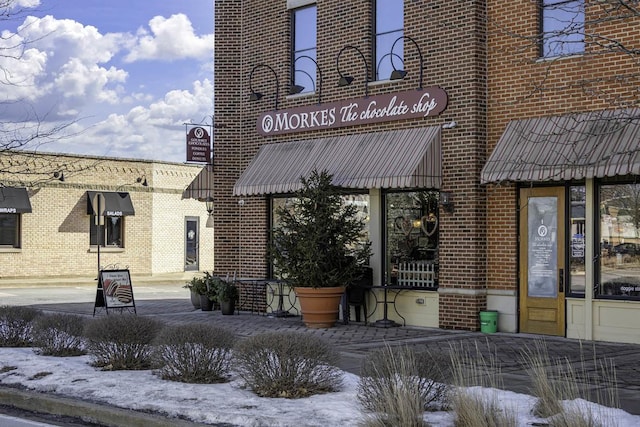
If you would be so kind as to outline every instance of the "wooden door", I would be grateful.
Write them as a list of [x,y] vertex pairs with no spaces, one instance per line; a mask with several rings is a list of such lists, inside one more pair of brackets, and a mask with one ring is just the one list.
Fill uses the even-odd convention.
[[528,333],[565,336],[565,187],[544,187],[542,188],[529,188],[520,190],[520,254],[519,317],[520,331]]

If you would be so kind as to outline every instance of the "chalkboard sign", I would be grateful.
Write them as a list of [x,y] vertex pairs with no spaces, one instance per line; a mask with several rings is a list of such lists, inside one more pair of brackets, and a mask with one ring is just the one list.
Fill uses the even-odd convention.
[[108,313],[109,309],[117,308],[118,309],[131,308],[135,311],[135,303],[129,269],[122,270],[100,270],[94,308],[94,316],[96,307],[104,307]]

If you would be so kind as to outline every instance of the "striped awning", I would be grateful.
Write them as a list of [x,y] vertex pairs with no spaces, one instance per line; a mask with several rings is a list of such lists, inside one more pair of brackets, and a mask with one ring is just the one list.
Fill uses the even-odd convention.
[[0,213],[9,213],[13,214],[22,213],[31,213],[32,209],[26,188],[8,187],[0,187]]
[[190,198],[202,201],[206,200],[208,196],[212,198],[214,186],[214,182],[213,165],[206,165],[198,174],[183,192],[182,199],[186,199]]
[[236,182],[233,192],[236,196],[294,192],[301,188],[300,177],[308,177],[314,169],[320,171],[327,170],[333,177],[333,185],[345,188],[426,188],[439,189],[441,185],[441,153],[440,126],[340,136],[311,140],[270,144],[261,147],[247,168]]
[[481,176],[482,183],[509,181],[553,181],[605,177],[632,174],[640,174],[640,109],[626,109],[622,110],[611,110],[510,121],[484,167]]

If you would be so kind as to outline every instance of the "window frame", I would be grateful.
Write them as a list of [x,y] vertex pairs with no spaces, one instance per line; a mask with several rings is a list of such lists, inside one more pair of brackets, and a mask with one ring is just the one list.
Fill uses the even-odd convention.
[[[18,213],[0,213],[0,218],[15,218],[15,224],[12,228],[13,228],[13,242],[10,244],[0,244],[0,249],[20,249],[22,246],[22,228],[21,224],[22,220],[22,215]],[[10,230],[10,226],[6,228]]]
[[[585,24],[585,0],[538,0],[538,56],[543,59],[582,55],[585,51],[585,36],[584,32]],[[569,3],[574,3],[578,4],[582,11],[582,33],[569,32],[569,36],[578,34],[582,35],[581,48],[577,49],[570,49],[565,52],[565,48],[558,53],[554,53],[550,46],[550,43],[561,43],[561,46],[571,46],[578,41],[564,40],[561,34],[554,37],[549,37],[548,34],[553,34],[558,32],[558,30],[546,31],[546,22],[545,17],[547,11]],[[573,24],[569,23],[564,29],[569,27]],[[545,52],[549,49],[549,53]]]
[[[96,214],[90,214],[90,228],[89,232],[90,244],[91,247],[97,247],[98,245],[97,238],[99,230],[101,230],[102,238],[101,248],[125,249],[125,216],[104,216],[104,225],[96,225]],[[111,221],[112,218],[118,218],[120,223],[119,228],[119,236],[115,240],[119,240],[120,244],[107,244],[109,241],[109,234],[112,230],[111,227],[106,226],[107,221]],[[114,239],[110,240],[114,241]]]
[[[296,69],[312,80],[312,87],[305,85],[299,85],[304,87],[304,90],[299,93],[306,94],[314,93],[317,91],[318,79],[316,61],[317,63],[317,4],[315,2],[291,9],[290,10],[290,31],[291,35],[290,44],[290,87],[299,83],[296,77]],[[298,13],[306,11],[311,9],[315,9],[315,23],[316,27],[315,32],[315,38],[312,45],[306,46],[296,51],[297,35],[297,19]],[[312,72],[304,69],[296,68],[297,63],[311,62]],[[313,61],[308,60],[304,61],[304,58],[299,61],[296,60],[303,56],[311,57]],[[306,34],[305,29],[299,29],[302,33]]]
[[[395,285],[392,279],[393,275],[391,269],[393,263],[389,255],[389,215],[388,206],[389,196],[394,194],[423,193],[430,193],[436,196],[435,199],[429,201],[433,206],[436,223],[435,237],[436,245],[433,256],[434,268],[434,286],[428,287],[416,286],[412,288],[416,290],[433,291],[437,290],[439,286],[439,252],[440,238],[439,234],[440,230],[439,224],[440,216],[439,202],[440,198],[440,190],[436,189],[415,188],[413,189],[387,189],[382,192],[382,246],[382,278],[385,285]],[[431,241],[431,235],[427,235],[427,240]],[[421,211],[421,218],[426,214]],[[423,237],[420,231],[418,238]],[[431,206],[427,206],[428,211]],[[431,212],[426,212],[427,215]],[[420,243],[418,240],[418,247]]]
[[[378,41],[380,37],[387,35],[398,33],[397,37],[394,37],[390,45],[389,51],[393,42],[404,35],[404,26],[405,22],[404,11],[404,1],[397,0],[403,6],[402,15],[402,23],[401,27],[383,31],[378,33],[377,17],[383,12],[377,7],[383,2],[380,0],[372,0],[372,51],[373,63],[371,68],[373,76],[367,76],[374,81],[384,81],[389,79],[391,72],[385,77],[380,76],[381,65],[386,56],[398,56],[397,60],[401,62],[404,69],[404,43],[396,43],[396,51],[392,55],[391,51],[383,53],[378,51]],[[390,59],[389,65],[392,71],[396,60]],[[400,49],[400,53],[396,52]]]
[[[623,295],[603,293],[605,283],[602,283],[603,263],[604,258],[602,244],[603,237],[602,234],[602,222],[601,213],[603,200],[602,199],[602,188],[606,186],[625,185],[633,184],[640,187],[640,183],[638,183],[637,177],[617,177],[615,178],[605,178],[596,180],[594,187],[594,229],[595,227],[594,249],[596,254],[594,262],[593,298],[603,300],[613,300],[640,301],[640,291],[635,291],[639,295]],[[610,240],[609,244],[612,248],[614,246]]]

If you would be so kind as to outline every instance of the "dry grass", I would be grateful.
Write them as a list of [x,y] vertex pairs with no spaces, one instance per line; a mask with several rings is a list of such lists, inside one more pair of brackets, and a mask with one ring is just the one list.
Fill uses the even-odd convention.
[[[494,353],[489,351],[487,357],[480,346],[476,341],[474,350],[470,350],[461,345],[459,348],[452,348],[450,353],[452,366],[453,382],[455,386],[452,390],[450,398],[452,408],[455,412],[454,426],[459,427],[509,427],[517,425],[517,413],[513,408],[503,407],[498,400],[497,395],[490,390],[503,388],[501,370]],[[478,393],[470,388],[476,386],[483,387],[483,394]],[[487,342],[487,350],[492,350],[490,349]]]
[[363,363],[357,397],[362,406],[371,413],[367,417],[364,425],[369,427],[378,426],[389,426],[420,427],[426,425],[423,420],[424,412],[427,407],[437,404],[439,408],[445,405],[444,401],[446,397],[447,387],[444,383],[443,359],[426,352],[416,353],[407,347],[393,348],[387,345],[383,349],[375,351],[369,354]]
[[594,366],[590,367],[585,358],[585,350],[581,347],[581,359],[576,368],[570,361],[564,358],[551,359],[545,341],[540,340],[535,342],[534,348],[528,348],[522,354],[524,365],[529,372],[533,384],[531,393],[538,399],[532,413],[542,418],[554,417],[552,425],[565,426],[579,425],[584,426],[599,425],[592,422],[596,419],[587,406],[581,406],[568,411],[563,401],[582,398],[606,407],[619,407],[615,367],[612,360],[596,357],[595,350],[593,356]]

